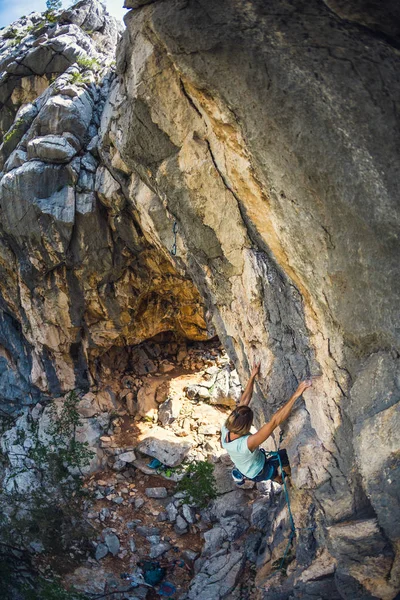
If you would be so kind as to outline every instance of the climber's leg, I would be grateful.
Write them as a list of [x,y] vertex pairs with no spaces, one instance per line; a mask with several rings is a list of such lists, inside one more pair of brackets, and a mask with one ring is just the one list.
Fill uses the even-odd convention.
[[[258,482],[268,480],[274,481],[282,485],[283,481],[282,474],[278,471],[280,471],[280,465],[278,457],[276,455],[268,458],[266,455],[266,460],[262,471],[252,480]],[[279,450],[279,455],[281,460],[282,466],[286,476],[290,476],[290,467],[288,458],[286,450]]]
[[237,468],[233,468],[231,472],[232,477],[236,485],[241,486],[245,483],[245,477]]

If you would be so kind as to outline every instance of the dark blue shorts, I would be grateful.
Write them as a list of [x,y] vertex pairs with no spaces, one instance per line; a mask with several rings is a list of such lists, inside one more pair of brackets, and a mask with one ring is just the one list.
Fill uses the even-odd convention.
[[[264,449],[259,449],[264,453],[265,459],[264,465],[261,471],[253,478],[246,478],[255,482],[259,482],[274,479],[278,472],[279,460],[277,456],[268,457]],[[287,454],[285,449],[279,451],[279,453],[283,467],[289,465]]]

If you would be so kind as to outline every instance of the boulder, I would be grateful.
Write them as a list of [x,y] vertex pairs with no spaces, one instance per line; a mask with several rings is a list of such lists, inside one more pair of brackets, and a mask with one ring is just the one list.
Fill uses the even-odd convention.
[[168,495],[167,489],[164,487],[155,487],[153,488],[146,488],[145,493],[147,497],[152,498],[166,498]]
[[164,554],[171,549],[171,545],[167,542],[161,542],[151,547],[149,554],[150,558],[154,559],[158,558]]
[[226,534],[228,540],[232,542],[240,537],[249,530],[249,522],[240,515],[234,515],[229,517],[224,517],[220,519],[219,524]]
[[99,408],[96,402],[96,396],[91,391],[83,396],[77,407],[77,409],[80,415],[85,418],[93,417],[100,412]]
[[136,531],[140,536],[145,537],[154,536],[158,536],[160,533],[160,529],[156,527],[142,526],[140,525],[136,527]]
[[89,3],[80,2],[63,12],[60,18],[60,23],[72,23],[80,27],[84,30],[93,32],[104,28],[107,21],[102,4],[97,0],[93,0]]
[[103,543],[99,543],[96,547],[95,556],[96,560],[99,561],[107,555],[109,551],[109,549],[107,545]]
[[[242,389],[237,371],[235,369],[230,371],[229,376],[229,383],[228,398],[234,400],[237,404],[242,394]],[[234,408],[233,402],[228,405]]]
[[118,407],[118,402],[117,404],[115,393],[111,390],[105,389],[100,391],[96,395],[96,402],[100,410],[106,412],[113,413]]
[[182,516],[178,514],[176,520],[175,519],[174,531],[179,535],[181,535],[187,532],[188,527],[188,523],[186,521]]
[[185,549],[182,554],[186,558],[190,561],[194,561],[198,557],[199,553],[193,550],[189,549]]
[[182,402],[180,398],[174,396],[169,398],[159,406],[158,413],[158,419],[162,426],[168,425],[174,422],[178,417],[180,413],[182,406]]
[[145,504],[145,500],[142,498],[135,498],[134,503],[135,508],[138,509],[143,508],[141,507]]
[[49,98],[37,116],[32,134],[37,133],[42,136],[52,134],[57,135],[61,135],[65,132],[69,132],[76,136],[80,142],[83,142],[92,117],[93,106],[89,94],[80,88],[79,94],[72,98],[68,96],[54,96]]
[[36,158],[45,162],[56,163],[66,163],[70,162],[77,152],[75,148],[69,143],[65,137],[58,135],[48,135],[31,139],[27,145],[27,149],[28,159],[34,159]]
[[41,75],[47,72],[52,72],[47,70],[48,66],[50,62],[53,57],[53,51],[48,45],[43,45],[38,47],[30,49],[25,56],[23,60],[23,65],[36,74]]
[[157,415],[158,407],[158,403],[156,399],[157,392],[159,388],[165,381],[163,377],[150,377],[145,379],[143,385],[139,390],[137,396],[137,411],[136,416],[138,420],[141,417],[148,417],[152,418]]
[[197,421],[199,425],[222,424],[226,418],[226,414],[221,412],[216,408],[204,403],[200,403],[194,407],[191,416],[193,420]]
[[132,367],[134,371],[137,375],[144,375],[156,372],[157,368],[153,361],[149,358],[145,351],[141,348],[135,348],[132,354]]
[[209,401],[212,404],[227,406],[227,407],[234,408],[236,404],[237,391],[235,390],[235,397],[230,397],[231,383],[230,378],[231,374],[229,366],[227,366],[220,370],[217,374],[214,381],[213,386],[210,388],[209,393],[210,394]]
[[232,478],[231,473],[233,466],[232,464],[228,465],[221,462],[214,465],[214,469],[213,473],[217,492],[218,495],[225,494],[234,490],[237,490],[237,487]]
[[135,451],[127,451],[118,455],[118,460],[122,461],[125,463],[132,463],[136,460],[136,456],[134,452]]
[[246,518],[250,516],[251,509],[247,501],[247,497],[244,491],[239,489],[237,489],[218,497],[217,499],[213,501],[210,507],[210,512],[213,518],[217,520],[222,519],[220,518],[240,514]]
[[170,522],[175,522],[176,519],[178,514],[178,510],[174,504],[174,503],[170,502],[166,507],[166,511]]
[[182,509],[182,513],[184,518],[187,522],[188,523],[193,525],[196,521],[195,514],[195,512],[193,508],[186,504],[183,504]]
[[208,400],[211,398],[211,394],[208,388],[207,388],[200,385],[198,386],[197,387],[197,395],[200,399],[204,400]]
[[14,152],[13,151],[5,164],[4,171],[7,172],[12,170],[23,165],[28,159],[27,152],[21,149],[17,148]]
[[108,549],[108,550],[114,557],[118,554],[120,546],[120,542],[118,537],[116,534],[112,533],[106,533],[104,536],[104,543]]
[[156,426],[147,431],[145,434],[141,434],[139,443],[137,447],[140,452],[158,459],[162,463],[168,466],[173,467],[180,465],[187,454],[195,443],[187,437],[182,439],[171,432],[160,427]]
[[219,431],[220,433],[220,426],[217,424],[212,423],[208,424],[199,426],[198,431],[199,434],[206,435],[211,436],[209,435],[214,435],[218,434]]

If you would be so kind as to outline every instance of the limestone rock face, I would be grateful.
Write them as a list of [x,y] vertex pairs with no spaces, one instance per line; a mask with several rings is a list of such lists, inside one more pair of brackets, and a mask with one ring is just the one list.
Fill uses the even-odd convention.
[[[398,369],[399,345],[399,127],[396,104],[400,95],[397,6],[394,2],[254,0],[128,0],[124,34],[96,0],[84,0],[62,14],[54,25],[35,13],[10,28],[0,31],[0,169],[0,392],[5,411],[14,412],[44,396],[95,383],[107,350],[130,347],[165,331],[196,341],[218,333],[244,385],[254,361],[262,362],[253,402],[257,424],[263,424],[293,392],[299,380],[314,374],[314,383],[282,429],[292,468],[292,509],[299,532],[287,579],[270,578],[272,562],[284,551],[287,516],[277,518],[259,562],[258,580],[270,600],[304,596],[358,600],[369,598],[394,599],[400,584],[400,532],[392,517],[399,512],[399,392]],[[219,598],[232,592],[243,566],[242,557],[222,555],[198,572],[190,594]],[[174,437],[159,455],[162,428],[154,451],[149,439],[142,451],[170,465],[178,464],[190,450],[190,443]],[[132,410],[145,414],[159,406],[155,381],[149,379],[149,388],[130,400]],[[203,397],[237,396],[239,389],[227,377],[202,389]],[[149,357],[134,367],[152,373]],[[219,573],[230,571],[230,579],[223,585]],[[117,76],[112,70],[116,45]]]
[[[28,403],[36,401],[41,392],[55,394],[79,386],[87,389],[96,376],[95,362],[100,354],[114,346],[132,346],[163,331],[171,330],[191,339],[207,338],[202,301],[197,290],[182,271],[177,270],[167,252],[161,252],[150,243],[136,219],[132,206],[126,206],[122,180],[110,173],[99,157],[97,135],[105,100],[116,85],[112,65],[121,28],[97,0],[81,2],[59,15],[56,24],[36,13],[5,29],[0,36],[0,57],[2,72],[0,84],[1,105],[0,126],[3,142],[0,147],[0,180],[1,240],[0,261],[2,308],[7,319],[22,325],[22,329],[9,338],[10,327],[4,323],[0,340],[3,356],[1,396],[8,402],[21,403],[21,393],[29,393]],[[123,172],[123,163],[115,158],[114,165]],[[21,342],[24,347],[24,360],[20,351]],[[32,70],[39,75],[32,80]]]
[[[387,510],[398,509],[396,487],[398,441],[395,420],[399,396],[395,394],[392,365],[398,356],[399,236],[398,184],[399,128],[392,101],[399,95],[398,56],[390,41],[397,34],[379,8],[374,18],[363,3],[310,2],[211,0],[188,3],[182,0],[167,0],[148,3],[126,3],[135,9],[125,17],[127,28],[117,52],[118,78],[103,115],[100,136],[103,159],[116,178],[118,171],[115,155],[131,171],[127,200],[153,244],[168,250],[173,242],[171,222],[176,222],[176,265],[188,272],[205,300],[210,319],[238,369],[243,382],[251,364],[258,359],[262,364],[254,405],[260,424],[294,391],[297,381],[309,375],[320,375],[285,428],[285,442],[293,467],[293,499],[297,522],[312,522],[325,537],[318,550],[330,543],[336,567],[329,584],[331,597],[374,598],[384,575],[386,597],[394,597],[398,582],[397,529],[387,530]],[[343,544],[329,542],[337,523],[345,521],[356,530],[368,564],[371,581],[352,564]],[[378,518],[387,543],[383,555],[358,523],[362,514]],[[291,577],[276,597],[295,586],[297,574],[310,565],[318,554],[306,554],[300,539]],[[376,355],[380,356],[387,386],[376,383]],[[371,444],[378,447],[373,460],[367,458]],[[382,502],[378,499],[378,484],[386,490]]]
[[328,7],[341,17],[365,26],[376,32],[383,34],[398,43],[400,37],[400,5],[394,0],[324,0]]

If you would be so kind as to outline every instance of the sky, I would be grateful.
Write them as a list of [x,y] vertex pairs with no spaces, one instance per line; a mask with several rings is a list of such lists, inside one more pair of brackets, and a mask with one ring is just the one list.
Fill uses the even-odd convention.
[[[33,11],[42,12],[46,9],[46,0],[0,0],[0,27],[3,27],[18,19],[23,15],[26,15]],[[107,7],[109,13],[122,21],[122,17],[126,13],[126,9],[122,8],[124,0],[103,0]],[[63,0],[63,7],[66,8],[75,2],[69,0]]]

